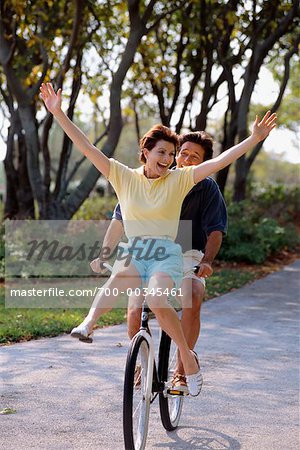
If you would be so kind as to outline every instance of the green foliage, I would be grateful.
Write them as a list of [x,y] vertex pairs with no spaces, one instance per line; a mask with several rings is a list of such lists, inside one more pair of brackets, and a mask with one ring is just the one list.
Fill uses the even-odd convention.
[[[290,64],[290,71],[288,85],[288,90],[283,99],[278,111],[279,121],[279,125],[293,131],[297,134],[300,116],[299,81],[300,74],[299,55],[296,53]],[[278,58],[274,58],[269,65],[274,81],[280,83],[282,80],[284,72],[284,60],[280,61]],[[284,43],[286,48],[292,47],[293,44],[292,39],[293,35],[290,34],[285,36]]]
[[273,184],[275,185],[262,186],[253,193],[252,192],[251,200],[257,209],[257,213],[261,215],[265,214],[268,217],[276,219],[283,226],[287,226],[290,222],[299,223],[300,219],[300,189],[298,186],[289,188],[282,184]]
[[4,226],[3,222],[0,226],[0,280],[3,280],[5,275],[5,250],[4,231]]
[[4,233],[4,223],[0,224],[0,260],[4,258],[5,256],[5,250]]
[[[143,0],[137,3],[141,17],[153,2],[153,11],[143,25],[149,30],[142,39],[124,83],[119,86],[122,91],[123,123],[138,123],[142,135],[142,122],[160,112],[160,120],[167,125],[171,124],[179,131],[184,127],[205,127],[211,108],[223,98],[218,89],[232,83],[238,100],[238,89],[235,81],[243,77],[235,76],[236,69],[243,70],[249,67],[251,55],[280,27],[293,6],[292,0],[269,2],[258,0],[254,2],[222,2],[215,0],[183,2],[179,0],[150,2]],[[24,102],[35,111],[36,121],[31,120],[40,136],[41,150],[45,156],[50,148],[50,190],[52,195],[58,166],[64,162],[60,157],[62,146],[62,132],[58,133],[54,125],[50,133],[51,137],[46,145],[43,139],[47,134],[43,134],[44,120],[45,109],[38,97],[38,88],[40,80],[59,82],[63,81],[64,93],[64,108],[71,113],[75,105],[75,119],[80,125],[84,121],[89,137],[93,140],[99,137],[109,122],[111,103],[108,99],[113,75],[118,73],[118,66],[122,57],[131,47],[126,45],[130,32],[135,33],[135,24],[130,25],[129,2],[112,1],[108,2],[98,2],[32,1],[4,1],[0,11],[3,28],[2,38],[10,50],[9,63],[0,65],[1,100],[7,116],[10,105],[22,106]],[[274,37],[274,45],[268,54],[268,59],[256,58],[274,68],[273,75],[280,82],[283,74],[284,56],[293,43],[297,21],[286,30],[285,36]],[[294,101],[299,71],[296,57],[291,69],[290,98],[286,97],[285,116],[282,120],[285,126],[296,123],[298,103]],[[84,162],[71,182],[70,189],[75,189],[73,181],[85,178],[88,163]],[[67,180],[79,157],[74,155],[68,149]],[[58,199],[68,202],[69,189],[59,191]],[[69,96],[71,87],[75,93],[81,90],[83,101],[76,103],[76,95]],[[128,152],[128,164],[132,166],[135,156]],[[45,174],[44,162],[49,160],[44,157],[41,161],[41,174]],[[31,139],[32,133],[23,128],[24,135]],[[9,89],[10,73],[14,74],[14,80]],[[75,28],[77,7],[80,20]],[[260,70],[253,70],[254,77]],[[51,194],[44,198],[54,199]],[[225,66],[227,75],[222,74]]]
[[299,243],[299,239],[295,223],[299,223],[300,218],[299,199],[299,188],[294,188],[289,191],[282,185],[272,186],[254,195],[251,201],[247,200],[242,202],[229,205],[228,209],[229,221],[229,227],[227,236],[224,239],[222,247],[218,257],[220,259],[231,261],[242,261],[259,264],[264,262],[267,257],[274,252],[286,248],[290,249]]
[[297,164],[286,161],[283,160],[280,154],[276,155],[271,155],[265,151],[261,151],[251,169],[251,176],[255,182],[261,185],[262,181],[267,185],[270,185],[276,183],[274,186],[279,186],[283,184],[286,186],[297,186],[299,183],[300,168],[299,164]]
[[88,198],[83,204],[73,217],[74,220],[81,220],[79,219],[88,220],[96,220],[111,219],[114,208],[117,203],[117,199],[115,196],[109,197],[100,197],[95,195]]

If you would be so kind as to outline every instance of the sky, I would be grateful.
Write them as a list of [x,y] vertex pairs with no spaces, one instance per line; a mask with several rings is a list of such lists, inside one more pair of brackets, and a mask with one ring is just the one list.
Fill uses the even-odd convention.
[[[277,155],[281,155],[282,159],[286,160],[293,163],[300,163],[300,148],[299,144],[300,140],[300,126],[297,135],[292,131],[285,129],[275,129],[266,140],[264,144],[264,149],[269,153]],[[273,80],[271,73],[263,67],[260,72],[260,76],[251,100],[255,103],[268,104],[272,104],[277,96],[278,89]]]
[[[292,163],[300,163],[300,149],[299,145],[300,129],[297,137],[295,133],[288,130],[280,129],[275,129],[267,139],[264,144],[264,148],[267,152]],[[267,104],[273,104],[277,95],[277,87],[273,80],[272,75],[266,69],[262,68],[260,74],[252,99],[254,103]],[[6,145],[0,135],[0,162],[5,158],[6,150]],[[220,105],[215,111],[214,114],[219,117],[224,113],[224,106]],[[8,120],[3,125],[2,134],[7,133]]]

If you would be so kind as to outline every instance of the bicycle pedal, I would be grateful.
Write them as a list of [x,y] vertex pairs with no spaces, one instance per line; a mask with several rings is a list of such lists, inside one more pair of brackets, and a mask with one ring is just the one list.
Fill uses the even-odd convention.
[[185,396],[189,394],[187,392],[179,391],[181,390],[171,389],[167,389],[167,395],[174,396]]

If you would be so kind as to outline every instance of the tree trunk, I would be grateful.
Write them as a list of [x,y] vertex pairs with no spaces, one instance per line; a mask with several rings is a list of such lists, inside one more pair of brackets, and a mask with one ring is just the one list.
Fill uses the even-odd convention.
[[39,165],[39,140],[35,113],[31,105],[19,106],[20,119],[24,133],[27,152],[27,165],[30,184],[34,197],[37,201],[40,219],[44,219],[45,195],[45,189],[42,178]]
[[217,173],[216,177],[216,181],[222,194],[224,195],[226,185],[229,173],[230,167],[231,166],[228,166],[226,167]]
[[249,171],[245,156],[242,156],[236,163],[236,171],[235,175],[234,186],[233,201],[235,202],[239,202],[245,199],[246,198],[246,194],[247,176]]
[[34,218],[34,201],[28,175],[26,153],[26,145],[19,118],[17,112],[15,112],[11,122],[8,133],[7,149],[7,153],[4,161],[4,165],[6,174],[7,188],[7,192],[4,213],[4,218]]
[[16,218],[34,218],[34,200],[30,183],[28,174],[27,163],[27,150],[25,140],[23,133],[18,133],[18,139],[19,159],[18,168],[19,188],[17,194],[18,197],[19,211]]
[[[229,125],[227,119],[229,111],[226,112],[224,120],[224,131],[221,152],[222,154],[226,150],[234,146],[237,131],[236,118],[236,105],[232,98],[231,100],[231,110],[232,110],[231,114],[232,120],[231,118]],[[226,167],[217,173],[216,180],[223,195],[224,195],[226,185],[231,165]]]

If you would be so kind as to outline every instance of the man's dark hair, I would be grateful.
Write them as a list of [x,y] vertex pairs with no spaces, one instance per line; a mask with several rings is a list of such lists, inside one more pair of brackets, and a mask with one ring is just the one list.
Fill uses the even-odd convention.
[[174,150],[176,153],[179,142],[178,135],[167,127],[160,124],[157,124],[152,127],[142,138],[140,141],[140,160],[143,164],[147,162],[143,153],[143,149],[152,150],[155,146],[158,141],[163,140],[174,144]]
[[194,132],[190,132],[179,136],[179,151],[181,147],[185,142],[192,142],[202,146],[205,152],[204,155],[204,161],[212,159],[213,153],[213,140],[211,136],[207,133],[204,131],[198,131]]

